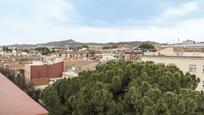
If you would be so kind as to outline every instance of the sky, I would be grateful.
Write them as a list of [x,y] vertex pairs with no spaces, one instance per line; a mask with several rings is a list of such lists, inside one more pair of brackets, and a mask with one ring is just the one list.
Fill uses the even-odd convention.
[[72,39],[79,42],[103,42],[136,41],[152,41],[164,43],[175,43],[178,39],[181,41],[189,39],[197,41],[204,41],[203,37],[204,35],[204,0],[0,0],[0,45],[11,44],[28,44],[45,43],[51,41],[55,41]]

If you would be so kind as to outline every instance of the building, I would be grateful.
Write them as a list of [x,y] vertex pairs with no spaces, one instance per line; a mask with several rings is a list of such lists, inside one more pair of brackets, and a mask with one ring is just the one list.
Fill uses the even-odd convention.
[[134,60],[132,61],[139,59],[140,56],[144,54],[144,52],[142,51],[130,50],[128,51],[124,51],[123,54],[123,59],[127,61],[128,60]]
[[48,85],[50,80],[50,82],[56,81],[54,80],[57,79],[61,78],[64,70],[64,62],[62,61],[58,62],[56,62],[48,64],[43,64],[42,62],[40,63],[36,62],[32,64],[26,64],[25,67],[25,78],[27,83],[31,83],[36,86],[41,86]]
[[95,68],[99,63],[100,62],[94,61],[83,61],[71,60],[68,60],[64,61],[65,65],[64,63],[65,67],[64,65],[65,68],[65,72],[63,72],[63,78],[71,78],[78,77],[78,74],[83,71],[94,70]]
[[80,60],[93,60],[93,59],[95,56],[96,52],[94,51],[89,50],[85,49],[77,50],[78,51],[73,51],[62,49],[60,49],[55,55],[59,56],[60,57],[69,59]]
[[68,69],[74,66],[78,66],[79,69],[83,67],[86,67],[88,65],[96,64],[100,63],[97,61],[93,61],[81,60],[83,61],[77,60],[73,60],[67,59],[69,60],[64,60],[64,68],[67,69]]
[[200,77],[200,81],[201,81],[196,89],[196,90],[201,91],[199,90],[204,90],[204,57],[188,56],[162,56],[154,55],[156,56],[150,55],[152,56],[148,55],[150,56],[142,56],[141,59],[143,61],[152,61],[158,64],[164,64],[166,65],[171,64],[175,65],[183,71],[184,73],[189,72],[192,74],[195,74],[199,79]]
[[4,76],[1,73],[0,75],[0,101],[0,115],[48,115],[48,111],[42,107],[38,103],[33,100],[24,92],[20,89]]
[[195,41],[191,40],[185,40],[187,41],[183,41],[182,44],[183,45],[191,45],[197,43]]
[[144,52],[144,55],[161,56],[190,56],[194,57],[192,56],[200,57],[204,57],[204,47],[180,47],[176,46],[178,47],[170,47],[164,48],[161,50],[154,52]]
[[196,89],[197,90],[204,90],[204,47],[200,47],[190,46],[186,47],[182,46],[173,46],[175,47],[171,47],[163,48],[163,49],[156,52],[147,52],[143,54],[145,55],[141,57],[141,60],[144,61],[152,61],[156,63],[159,63],[167,65],[169,64],[173,64],[180,68],[184,73],[189,72],[192,74],[195,74],[201,81]]

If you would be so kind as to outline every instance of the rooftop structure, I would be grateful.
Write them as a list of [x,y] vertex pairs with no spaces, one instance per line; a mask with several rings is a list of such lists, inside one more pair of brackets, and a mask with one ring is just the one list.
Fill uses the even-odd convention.
[[186,56],[195,57],[193,56],[198,57],[204,57],[204,46],[203,48],[201,47],[169,47],[165,48],[156,52],[144,52],[144,55],[160,56]]
[[171,45],[173,44],[167,45],[162,45],[162,47],[173,47],[171,46],[176,47],[192,47],[197,48],[195,47],[199,48],[204,47],[204,43],[202,42],[198,43],[189,43],[179,44],[175,44]]
[[187,41],[183,41],[182,44],[183,45],[191,45],[197,43],[195,41],[191,40],[185,40]]

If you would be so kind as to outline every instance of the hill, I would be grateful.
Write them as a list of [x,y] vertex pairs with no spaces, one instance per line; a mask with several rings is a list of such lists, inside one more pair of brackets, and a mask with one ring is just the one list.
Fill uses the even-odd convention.
[[159,44],[159,43],[148,41],[138,41],[122,42],[117,42],[101,43],[89,42],[87,43],[77,42],[71,39],[67,40],[57,41],[47,42],[49,43],[32,44],[21,44],[5,45],[9,47],[25,48],[30,48],[43,46],[44,47],[61,47],[76,46],[89,45],[87,46],[91,45],[94,46],[92,45],[99,46],[107,46],[116,45],[120,47],[124,47],[122,46],[129,47],[134,47],[139,45],[143,43],[149,43],[155,45],[155,44]]

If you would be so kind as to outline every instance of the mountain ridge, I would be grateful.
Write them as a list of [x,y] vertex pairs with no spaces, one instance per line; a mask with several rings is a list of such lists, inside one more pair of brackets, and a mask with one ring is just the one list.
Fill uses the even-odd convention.
[[141,44],[144,43],[156,44],[160,44],[160,43],[149,41],[129,41],[113,42],[104,43],[90,42],[78,42],[72,39],[67,39],[69,40],[53,41],[45,43],[33,44],[17,44],[7,45],[3,45],[0,47],[5,46],[10,47],[25,48],[39,47],[43,46],[41,47],[51,47],[49,46],[58,47],[73,46],[91,45],[105,46],[114,45],[120,45],[118,46],[125,45],[136,46]]

